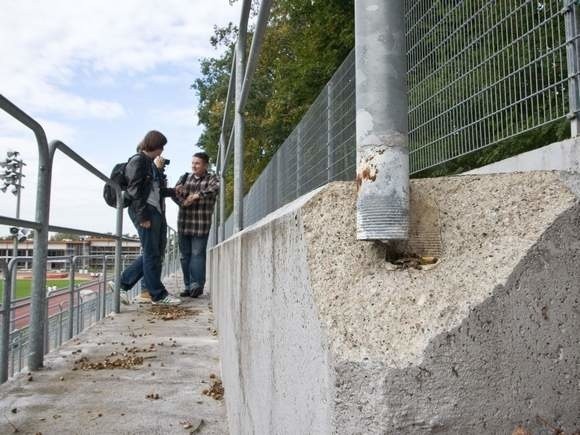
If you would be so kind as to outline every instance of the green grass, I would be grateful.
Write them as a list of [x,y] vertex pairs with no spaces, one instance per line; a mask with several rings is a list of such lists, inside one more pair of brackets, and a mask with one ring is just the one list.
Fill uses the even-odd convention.
[[[31,280],[17,280],[16,285],[15,299],[24,298],[30,296],[31,290]],[[59,289],[64,288],[68,288],[69,284],[68,279],[48,279],[46,285],[48,287],[56,286]],[[3,296],[4,282],[3,278],[0,282],[0,304]],[[77,284],[81,284],[89,281],[85,279],[76,279],[75,282]]]

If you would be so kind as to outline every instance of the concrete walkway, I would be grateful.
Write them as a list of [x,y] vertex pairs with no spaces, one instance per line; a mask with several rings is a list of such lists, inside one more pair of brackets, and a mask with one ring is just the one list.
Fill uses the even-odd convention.
[[[210,310],[208,296],[204,295],[200,300],[189,300],[177,310],[168,309],[161,312],[153,312],[150,305],[123,307],[121,315],[111,316],[97,324],[46,357],[44,370],[29,375],[24,373],[0,387],[0,433],[43,434],[227,434],[227,425],[223,401],[210,396],[214,391],[219,395],[219,366],[217,337],[213,335],[213,316]],[[100,363],[107,368],[98,369]]]

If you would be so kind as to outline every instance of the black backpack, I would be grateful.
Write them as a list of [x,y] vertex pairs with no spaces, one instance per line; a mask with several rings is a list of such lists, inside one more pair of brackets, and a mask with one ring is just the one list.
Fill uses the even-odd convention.
[[[116,164],[113,169],[109,178],[120,186],[122,191],[126,191],[128,185],[128,181],[125,175],[125,168],[128,162]],[[117,207],[116,194],[114,187],[107,183],[106,183],[103,189],[103,197],[106,203],[110,206],[115,208]],[[131,202],[131,198],[124,194],[123,208],[129,206]]]

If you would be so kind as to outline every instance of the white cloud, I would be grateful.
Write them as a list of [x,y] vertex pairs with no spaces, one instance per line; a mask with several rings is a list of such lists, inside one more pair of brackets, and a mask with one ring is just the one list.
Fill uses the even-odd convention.
[[[165,110],[152,111],[130,105],[123,97],[120,82],[131,88],[161,87],[166,84],[184,83],[184,90],[193,81],[198,58],[216,54],[209,41],[214,25],[239,21],[239,2],[232,8],[226,0],[86,0],[81,3],[71,0],[55,0],[48,2],[40,0],[16,1],[0,0],[2,12],[0,16],[0,92],[41,123],[49,140],[58,138],[83,155],[83,146],[89,146],[83,130],[86,121],[98,120],[104,132],[113,125],[109,120],[123,118],[144,119],[135,113],[144,109],[170,131],[176,155],[190,155],[190,144],[198,130],[196,114],[184,99],[171,106],[171,100],[164,102]],[[76,227],[105,232],[114,230],[114,210],[104,205],[101,195],[102,183],[63,155],[57,155],[54,166],[51,202],[51,224]],[[7,149],[19,150],[27,163],[21,218],[34,220],[38,155],[34,134],[0,110],[0,160],[4,159]],[[0,194],[0,215],[14,216],[15,201],[11,194]],[[104,150],[95,166],[110,169],[115,158]],[[126,231],[134,232],[126,216]],[[94,138],[93,150],[103,139]],[[173,171],[183,171],[175,162]],[[175,209],[167,214],[174,220]]]
[[181,127],[187,127],[196,126],[198,123],[197,111],[192,107],[187,107],[185,108],[178,108],[156,109],[151,110],[151,114],[152,118],[156,119],[165,124],[169,124]]
[[124,116],[125,110],[119,102],[79,95],[72,89],[82,73],[82,79],[99,83],[108,83],[116,74],[142,74],[163,65],[185,62],[193,63],[200,57],[214,53],[208,42],[214,24],[238,20],[237,8],[229,6],[227,0],[125,0],[121,1],[105,0],[84,1],[81,7],[73,0],[33,1],[18,2],[3,0],[0,18],[0,40],[12,42],[0,44],[0,56],[3,60],[0,75],[3,94],[17,103],[26,103],[27,109],[47,113],[60,113],[72,118],[114,118]]

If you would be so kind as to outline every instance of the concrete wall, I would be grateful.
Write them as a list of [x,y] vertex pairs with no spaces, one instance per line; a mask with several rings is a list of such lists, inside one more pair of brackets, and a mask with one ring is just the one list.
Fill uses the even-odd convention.
[[431,270],[401,269],[385,261],[384,246],[355,240],[355,186],[350,183],[333,183],[298,200],[210,251],[210,286],[217,318],[229,423],[231,434],[328,434],[445,433],[510,434],[519,423],[535,433],[543,433],[540,418],[571,433],[580,429],[578,394],[580,382],[580,267],[580,211],[573,187],[580,185],[577,177],[569,174],[539,172],[535,173],[455,177],[413,181],[411,194],[425,196],[438,210],[442,249],[441,262]]
[[568,171],[580,172],[580,138],[575,138],[552,144],[488,165],[466,172],[466,174],[485,174],[517,172],[551,170]]
[[306,198],[301,198],[293,205],[277,213],[277,218],[261,222],[210,251],[209,258],[210,287],[219,331],[222,366],[222,377],[227,393],[225,397],[231,434],[327,433],[332,415],[333,403],[330,392],[333,382],[326,337],[318,318],[309,283],[304,241],[301,235],[302,224],[298,211]]

